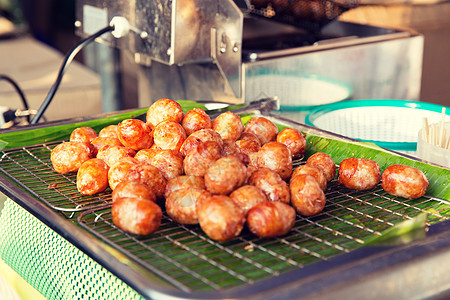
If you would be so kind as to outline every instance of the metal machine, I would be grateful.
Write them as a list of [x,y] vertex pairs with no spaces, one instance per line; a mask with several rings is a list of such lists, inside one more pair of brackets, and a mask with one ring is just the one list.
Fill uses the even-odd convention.
[[[420,90],[423,44],[423,36],[410,32],[335,21],[336,17],[342,12],[355,6],[355,1],[320,0],[310,1],[232,1],[192,0],[150,1],[144,0],[117,1],[79,0],[77,4],[77,34],[86,36],[107,25],[114,16],[124,16],[132,25],[132,32],[123,38],[117,39],[106,35],[102,42],[131,53],[139,66],[139,106],[146,106],[160,98],[218,101],[236,103],[254,100],[263,96],[278,96],[282,106],[299,107],[321,104],[336,100],[369,98],[418,100]],[[331,83],[345,88],[346,92],[337,98],[334,88],[327,92],[319,83]],[[304,3],[324,6],[322,14],[308,10]],[[325,94],[316,100],[318,92]]]

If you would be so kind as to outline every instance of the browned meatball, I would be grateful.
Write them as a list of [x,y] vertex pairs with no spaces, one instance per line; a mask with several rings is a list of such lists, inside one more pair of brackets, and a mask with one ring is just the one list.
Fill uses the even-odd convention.
[[290,196],[289,187],[285,181],[275,172],[269,169],[265,168],[259,168],[254,171],[250,176],[248,180],[249,184],[259,187],[265,194],[270,201],[280,201],[286,203],[290,203]]
[[154,128],[153,135],[155,145],[162,149],[167,149],[177,151],[179,151],[182,145],[186,139],[186,134],[182,126],[178,123],[171,121],[165,121],[160,123]]
[[320,169],[324,172],[327,181],[330,181],[335,177],[336,173],[336,165],[334,161],[331,157],[331,156],[325,153],[321,152],[317,152],[310,156],[307,160],[307,164],[313,165],[314,166]]
[[209,197],[210,193],[203,189],[192,187],[180,189],[171,193],[166,200],[165,205],[167,214],[175,221],[181,224],[198,224],[198,219],[196,209],[196,203],[198,199],[205,197]]
[[209,116],[203,109],[199,108],[194,108],[186,113],[183,118],[181,124],[185,130],[186,134],[188,136],[194,132],[203,129],[210,129],[212,128],[212,124],[211,120]]
[[170,194],[171,193],[175,191],[183,188],[187,188],[191,187],[201,189],[206,189],[206,188],[203,177],[190,175],[183,175],[170,179],[167,183],[164,196],[167,198]]
[[391,165],[385,169],[382,175],[382,181],[381,185],[384,190],[388,193],[395,196],[402,197],[408,199],[415,199],[421,197],[425,194],[427,189],[429,185],[429,181],[425,175],[422,171],[416,168],[404,165]]
[[153,140],[150,129],[143,121],[136,119],[126,119],[118,124],[118,133],[119,139],[123,145],[136,151],[142,149],[150,148],[153,144]]
[[163,197],[167,181],[162,172],[157,168],[149,164],[143,163],[139,163],[141,164],[134,165],[130,167],[126,176],[126,180],[135,181],[148,185],[154,192],[158,199]]
[[263,145],[271,141],[275,141],[278,133],[278,129],[274,123],[268,119],[263,117],[253,117],[246,125],[244,131],[252,133],[257,136],[259,140],[261,145]]
[[352,157],[344,160],[340,163],[339,167],[338,176],[338,183],[350,189],[359,190],[366,190],[374,188],[381,180],[381,175],[380,168],[377,162],[367,159],[361,159]]
[[181,106],[176,102],[172,100],[168,99],[159,99],[150,106],[147,112],[146,118],[146,122],[148,126],[152,129],[156,127],[160,123],[164,121],[173,121],[181,124],[183,117],[183,112]]
[[208,141],[213,141],[217,143],[220,147],[222,150],[223,146],[223,141],[220,135],[215,131],[211,129],[203,129],[193,133],[189,136],[186,139],[181,147],[180,152],[183,156],[184,157],[193,149],[198,146],[198,144]]
[[279,174],[283,180],[288,180],[292,173],[292,159],[291,154],[287,146],[281,143],[275,142],[270,142],[263,145],[257,154],[257,167],[262,168],[267,168]]
[[183,158],[179,152],[177,151],[163,149],[157,151],[152,158],[150,164],[156,167],[161,170],[164,175],[168,180],[181,175],[184,173],[183,168]]
[[107,189],[108,185],[108,172],[109,168],[107,164],[102,160],[97,158],[93,158],[84,162],[80,167],[77,173],[77,180],[76,184],[79,192],[84,195],[93,195],[101,192]]
[[133,181],[121,181],[112,192],[112,200],[114,203],[117,199],[122,198],[137,198],[150,201],[156,202],[156,196],[152,189],[147,185],[139,182]]
[[240,117],[230,111],[228,111],[223,113],[216,117],[212,123],[212,129],[219,133],[223,139],[228,139],[237,140],[241,135],[244,129],[244,126],[242,122]]
[[97,152],[103,145],[110,145],[123,146],[123,145],[119,139],[111,137],[96,137],[91,140],[91,144],[93,144],[96,149]]
[[253,207],[257,204],[262,202],[267,201],[267,197],[261,189],[255,186],[251,185],[244,185],[235,190],[229,195],[232,200],[243,210],[245,214]]
[[108,172],[108,179],[109,185],[112,190],[114,190],[119,183],[125,180],[129,169],[132,167],[130,166],[136,165],[140,163],[139,161],[132,157],[124,157],[120,159],[117,162],[111,166]]
[[325,190],[327,186],[327,181],[325,175],[322,170],[314,166],[307,164],[303,164],[305,165],[301,165],[294,170],[292,174],[291,180],[296,176],[300,174],[308,174],[312,176],[317,182],[323,191],[324,190]]
[[324,208],[326,201],[325,195],[323,191],[320,187],[316,180],[310,175],[306,174],[299,174],[291,180],[289,187],[291,195],[291,203],[292,205],[298,213],[304,216],[310,216],[315,215],[321,212]]
[[118,125],[108,125],[100,130],[98,134],[99,137],[106,137],[119,139],[118,130]]
[[204,176],[208,168],[218,159],[222,157],[222,150],[220,146],[216,142],[212,141],[207,141],[202,143],[201,143],[194,149],[188,153],[183,162],[184,171],[186,175]]
[[98,150],[97,157],[105,161],[110,168],[112,166],[123,157],[134,157],[136,153],[133,149],[127,147],[114,145],[104,145]]
[[288,147],[291,152],[292,158],[295,159],[301,158],[306,149],[306,140],[302,133],[298,130],[293,128],[285,128],[279,132],[276,138],[276,141],[284,144]]
[[118,198],[112,205],[112,219],[114,224],[119,228],[127,232],[138,235],[147,235],[156,231],[161,226],[162,210],[155,202],[136,198]]
[[95,153],[95,148],[92,144],[88,143],[78,142],[65,142],[58,145],[52,149],[50,157],[53,167],[57,173],[64,174],[77,171],[82,163],[94,157]]
[[134,157],[136,159],[141,162],[145,162],[146,163],[151,164],[156,153],[162,150],[150,149],[142,149],[138,151]]
[[240,151],[235,141],[231,139],[224,139],[223,142],[223,148],[222,155],[225,156],[239,153]]
[[287,234],[293,227],[295,223],[296,213],[293,207],[282,202],[276,201],[265,201],[256,205],[250,209],[247,215],[247,226],[252,233],[260,237],[267,238],[271,238]]
[[70,137],[70,141],[75,142],[81,142],[90,143],[92,139],[97,137],[97,133],[96,132],[93,128],[89,127],[79,127],[75,129],[71,133]]
[[258,136],[253,133],[244,131],[241,135],[238,140],[245,140],[254,141],[258,143],[261,146],[260,140],[259,140]]
[[205,233],[211,238],[218,241],[227,241],[239,235],[243,228],[245,221],[245,217],[244,213],[232,199],[224,195],[214,195],[202,201],[198,201],[196,206],[198,219],[200,226]]
[[234,156],[226,156],[217,160],[206,170],[205,177],[205,184],[208,191],[214,194],[228,194],[234,190],[242,185],[245,181],[247,177],[247,172],[246,167],[242,161],[238,157]]
[[252,140],[237,140],[236,143],[237,146],[240,151],[248,155],[252,154],[250,153],[258,152],[261,148],[260,143]]

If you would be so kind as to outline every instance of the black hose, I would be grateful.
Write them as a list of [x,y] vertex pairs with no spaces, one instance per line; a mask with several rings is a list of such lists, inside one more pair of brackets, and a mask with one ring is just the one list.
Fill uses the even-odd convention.
[[[29,110],[29,106],[26,98],[24,93],[17,83],[11,78],[10,77],[6,75],[0,74],[0,80],[4,80],[8,82],[15,88],[21,99],[24,107],[24,110]],[[27,120],[28,122],[30,121],[29,116],[27,116]]]

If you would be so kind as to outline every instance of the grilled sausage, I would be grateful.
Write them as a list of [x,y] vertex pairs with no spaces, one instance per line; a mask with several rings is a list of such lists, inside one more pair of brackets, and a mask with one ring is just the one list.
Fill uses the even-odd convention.
[[118,124],[118,136],[123,145],[136,151],[143,149],[150,148],[153,144],[153,140],[150,128],[143,121],[136,119],[126,119]]
[[170,179],[167,183],[164,195],[167,199],[171,193],[177,190],[185,188],[189,188],[189,187],[201,189],[206,189],[205,183],[204,182],[204,178],[199,176],[185,175],[183,175]]
[[265,201],[256,205],[248,211],[247,218],[247,226],[252,233],[263,238],[271,238],[287,234],[293,227],[295,223],[296,213],[293,207],[282,202],[276,201]]
[[360,190],[366,190],[374,188],[381,180],[381,175],[380,168],[377,162],[367,159],[361,159],[352,157],[352,158],[345,159],[340,163],[338,173],[338,183],[344,186],[349,189]]
[[224,195],[213,195],[201,201],[198,201],[196,207],[199,224],[203,231],[211,238],[218,241],[227,241],[239,235],[243,228],[245,221],[244,213],[232,199]]
[[93,158],[84,162],[80,167],[77,173],[77,179],[76,184],[79,192],[84,195],[91,195],[102,192],[107,189],[108,185],[108,172],[109,168],[107,164],[102,160],[97,158]]
[[122,198],[136,198],[156,202],[156,196],[152,189],[147,185],[139,182],[133,181],[121,181],[112,192],[112,200],[114,203],[117,199]]
[[75,129],[74,129],[71,134],[69,140],[75,142],[81,142],[90,143],[93,138],[97,137],[97,133],[96,132],[93,128],[89,127],[79,127]]
[[98,150],[97,157],[105,161],[110,168],[112,166],[123,157],[134,157],[136,153],[133,149],[124,146],[110,145],[104,145]]
[[415,199],[421,197],[425,194],[427,189],[429,185],[429,181],[425,175],[422,171],[416,168],[404,165],[391,165],[385,169],[382,175],[381,184],[382,188],[388,193],[395,196],[402,197],[408,199]]
[[336,165],[334,161],[331,157],[331,156],[325,153],[321,152],[317,152],[310,156],[307,160],[307,164],[312,165],[322,170],[328,182],[335,178],[336,172]]
[[325,175],[322,170],[314,166],[308,164],[304,164],[299,166],[293,171],[291,179],[300,174],[308,174],[314,177],[314,178],[317,182],[323,191],[324,190],[325,190],[327,186],[327,181]]
[[212,141],[206,141],[206,142],[198,144],[198,146],[194,149],[188,153],[183,162],[184,171],[186,175],[203,176],[205,175],[206,171],[217,159],[221,158],[222,149],[216,142]]
[[126,180],[135,181],[148,185],[154,192],[158,199],[163,197],[167,181],[162,172],[157,168],[149,164],[143,163],[139,163],[141,164],[134,165],[130,167],[126,175]]
[[237,140],[241,135],[244,129],[244,126],[242,122],[240,117],[230,111],[228,111],[221,114],[214,119],[212,123],[212,129],[219,133],[222,139],[228,139]]
[[150,106],[147,112],[146,117],[146,124],[151,128],[149,129],[154,129],[160,122],[167,121],[173,121],[181,124],[183,117],[183,112],[181,106],[176,102],[172,100],[168,99],[159,99]]
[[166,198],[165,206],[167,214],[175,221],[181,224],[198,224],[198,219],[196,209],[196,203],[198,199],[205,197],[209,197],[210,193],[203,189],[192,187],[180,189],[169,194],[168,198]]
[[214,194],[229,194],[234,190],[242,185],[245,181],[247,177],[247,173],[246,167],[242,161],[237,157],[232,155],[220,158],[211,164],[209,168],[206,171],[204,178],[206,187],[208,191]]
[[131,166],[139,164],[140,162],[136,159],[132,157],[124,157],[120,159],[117,162],[111,166],[108,172],[108,179],[109,185],[112,190],[114,190],[120,182],[125,181],[128,171],[131,167]]
[[306,149],[306,140],[302,133],[296,129],[292,128],[285,128],[279,132],[276,138],[277,142],[285,144],[291,152],[292,159],[296,159],[301,158],[304,153]]
[[257,167],[262,168],[267,168],[279,174],[283,180],[288,180],[292,173],[292,159],[290,151],[287,146],[281,143],[275,142],[270,142],[263,145],[257,154]]
[[254,171],[250,176],[248,180],[248,184],[259,187],[265,194],[270,201],[280,201],[289,204],[290,202],[290,196],[289,187],[285,181],[281,178],[279,174],[269,169],[265,168],[259,168]]
[[183,118],[181,124],[185,130],[187,136],[188,136],[194,132],[203,129],[210,129],[212,128],[212,124],[211,120],[209,116],[203,109],[199,108],[194,108],[186,113]]
[[247,214],[248,211],[257,204],[262,202],[267,201],[267,197],[261,189],[255,186],[249,185],[244,185],[235,190],[229,195],[232,200],[244,211],[244,214]]
[[54,169],[57,173],[64,174],[77,171],[82,163],[94,157],[95,153],[95,149],[93,145],[89,143],[77,142],[65,142],[58,145],[51,150],[50,158]]
[[255,134],[259,139],[261,146],[271,141],[275,141],[278,133],[278,129],[274,123],[266,118],[262,117],[254,117],[247,123],[244,129],[245,132],[249,132]]
[[156,231],[161,226],[162,210],[155,202],[136,198],[118,198],[112,205],[112,209],[111,211],[113,223],[119,228],[127,232],[138,235],[148,235]]
[[222,150],[223,146],[223,141],[219,133],[211,129],[203,129],[198,131],[197,131],[188,136],[181,147],[180,152],[184,158],[192,149],[193,149],[198,146],[198,144],[208,141],[213,141],[217,143],[220,147]]
[[106,137],[119,139],[118,130],[118,125],[108,125],[100,130],[98,134],[99,137]]
[[292,178],[289,186],[291,195],[291,203],[292,205],[298,213],[304,216],[312,216],[317,214],[321,212],[324,208],[326,201],[325,195],[323,191],[320,187],[316,180],[310,175],[306,174],[300,174]]
[[171,121],[163,121],[157,125],[154,129],[153,134],[154,144],[161,149],[166,149],[170,150],[179,151],[182,145],[186,139],[186,134],[183,127],[178,123]]

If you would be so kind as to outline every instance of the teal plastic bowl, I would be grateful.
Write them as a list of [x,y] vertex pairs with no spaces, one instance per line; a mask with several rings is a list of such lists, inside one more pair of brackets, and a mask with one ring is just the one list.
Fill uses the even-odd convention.
[[[400,100],[380,100],[373,99],[369,100],[348,100],[324,105],[315,108],[310,111],[305,118],[305,124],[312,126],[366,142],[371,142],[381,147],[393,150],[411,152],[417,150],[418,131],[424,126],[424,119],[427,118],[430,124],[439,122],[442,118],[442,110],[444,106],[424,102]],[[447,108],[446,116],[450,114],[450,108]]]

